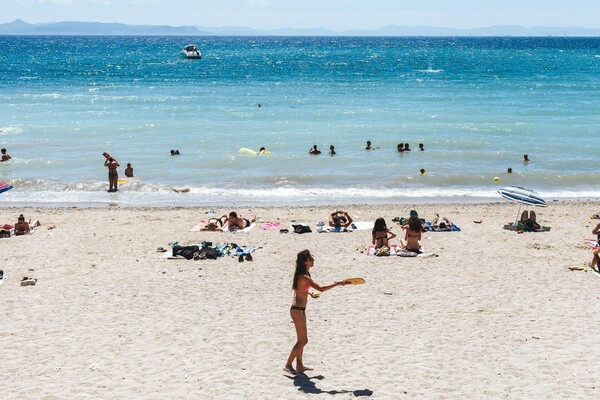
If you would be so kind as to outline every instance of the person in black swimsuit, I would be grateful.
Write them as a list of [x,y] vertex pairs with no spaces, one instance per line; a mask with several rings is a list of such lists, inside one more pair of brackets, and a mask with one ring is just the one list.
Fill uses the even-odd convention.
[[375,245],[375,250],[383,247],[389,247],[389,240],[394,238],[397,236],[391,230],[387,228],[384,218],[379,218],[374,222],[374,227],[372,231],[372,244]]
[[421,253],[421,246],[419,242],[421,240],[422,228],[422,222],[418,219],[409,219],[408,229],[406,229],[405,236],[404,240],[401,241],[401,245],[403,249],[413,252]]
[[[292,289],[294,294],[290,311],[290,315],[296,328],[297,340],[291,351],[284,368],[285,371],[294,375],[302,373],[307,370],[312,370],[303,364],[303,350],[308,341],[305,311],[309,294],[314,298],[319,298],[318,293],[313,292],[309,292],[310,287],[322,293],[337,286],[342,286],[346,285],[346,281],[339,281],[323,287],[311,279],[310,270],[314,264],[314,259],[308,250],[303,250],[297,254],[296,265],[293,281]],[[296,359],[296,367],[294,370],[293,363]]]
[[237,213],[232,211],[230,212],[227,220],[227,224],[229,231],[240,230],[249,227],[256,219],[255,215],[249,219],[238,216]]
[[118,189],[117,184],[118,186],[118,174],[117,169],[120,165],[115,159],[111,157],[107,157],[104,164],[108,168],[109,192],[116,192]]
[[[597,270],[595,271],[600,271],[599,260],[600,262],[600,248],[593,250],[593,258],[590,264],[591,268]],[[600,223],[597,224],[597,225],[592,231],[593,234],[597,235],[598,241],[598,245],[600,245]]]
[[210,218],[206,226],[203,230],[212,231],[214,231],[222,229],[226,223],[227,223],[228,219],[226,215],[222,215],[221,217],[217,218]]

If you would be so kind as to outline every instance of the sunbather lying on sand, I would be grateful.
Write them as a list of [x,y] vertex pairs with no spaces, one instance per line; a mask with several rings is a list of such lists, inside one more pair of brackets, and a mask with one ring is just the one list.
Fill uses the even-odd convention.
[[329,221],[328,220],[329,226],[338,228],[339,227],[348,228],[352,224],[353,220],[349,215],[347,211],[337,210],[330,214]]
[[533,231],[539,229],[540,229],[540,225],[537,223],[536,219],[536,215],[535,211],[528,212],[530,211],[525,210],[522,214],[520,223],[524,226],[523,230],[528,231]]
[[23,235],[31,232],[32,229],[41,225],[39,221],[34,219],[33,223],[30,218],[28,221],[26,221],[22,213],[18,218],[18,222],[14,225],[15,235]]
[[452,230],[453,223],[448,219],[445,217],[439,218],[439,214],[435,213],[435,218],[432,222],[432,227],[441,230],[445,231],[449,231]]
[[216,218],[210,218],[207,223],[203,230],[212,231],[220,230],[224,228],[226,225],[228,221],[228,217],[225,215],[220,216],[222,217]]
[[256,219],[255,215],[249,219],[244,218],[240,216],[238,216],[236,212],[230,212],[227,221],[227,227],[229,231],[240,230],[249,227]]

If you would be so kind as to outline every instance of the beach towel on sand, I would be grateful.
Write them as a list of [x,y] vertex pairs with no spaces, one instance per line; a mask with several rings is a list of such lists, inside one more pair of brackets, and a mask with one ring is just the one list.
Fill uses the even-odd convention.
[[285,225],[281,222],[265,222],[260,225],[261,229],[266,230],[279,230],[283,228],[284,226]]
[[318,226],[316,229],[317,232],[322,233],[326,233],[328,232],[333,233],[348,232],[352,232],[352,229],[349,229],[342,227],[322,226]]
[[504,225],[503,229],[513,231],[518,231],[537,232],[546,232],[551,230],[551,227],[542,226],[538,229],[533,230],[529,231],[525,229],[522,228],[524,227],[515,226],[512,224],[508,224]]
[[432,223],[432,222],[427,221],[426,224],[429,229],[430,232],[460,232],[461,230],[457,225],[453,224],[452,225],[450,230],[441,229],[438,227],[434,227]]
[[[396,256],[399,249],[399,246],[395,244],[392,244],[389,246],[390,250],[390,256]],[[376,254],[376,250],[374,245],[369,245],[371,246],[368,246],[366,251],[365,254],[371,256],[375,256]]]
[[374,226],[374,222],[372,221],[355,221],[351,224],[354,226],[353,230],[372,230]]
[[[234,229],[229,232],[233,232],[236,233],[239,232],[248,232],[253,229],[256,225],[256,223],[251,223],[250,225],[242,229]],[[225,232],[229,231],[229,230],[226,225],[222,230]]]

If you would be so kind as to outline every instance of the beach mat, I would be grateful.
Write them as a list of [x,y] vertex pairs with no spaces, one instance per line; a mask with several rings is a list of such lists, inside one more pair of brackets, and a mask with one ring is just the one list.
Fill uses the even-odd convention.
[[260,228],[264,230],[279,230],[284,228],[284,224],[281,222],[277,222],[267,222],[261,223]]
[[315,230],[319,233],[335,233],[352,232],[352,229],[348,229],[343,227],[320,226],[318,226]]
[[[519,231],[523,230],[524,231],[523,229],[520,229],[512,224],[507,224],[503,226],[503,229],[513,231]],[[538,229],[530,231],[525,231],[528,232],[547,232],[551,230],[551,227],[542,226]]]
[[356,221],[351,224],[354,225],[353,231],[354,230],[372,230],[374,226],[374,222],[372,221]]
[[[369,245],[371,246],[368,246],[365,252],[366,255],[371,256],[376,256],[376,250],[374,245]],[[393,244],[389,246],[390,248],[390,256],[396,256],[397,254],[398,249],[399,245]]]
[[421,258],[438,257],[438,255],[434,253],[427,253],[423,251],[423,247],[420,248],[421,253],[414,252],[406,250],[399,250],[397,254],[397,256],[401,257],[414,258]]
[[242,232],[248,232],[252,230],[256,225],[256,223],[251,223],[249,226],[243,229],[235,229],[231,231],[227,228],[227,226],[226,226],[221,229],[225,232],[229,231],[230,232],[237,233]]
[[441,229],[438,227],[434,227],[432,223],[433,222],[426,222],[427,227],[428,225],[429,231],[430,232],[461,232],[461,228],[454,224],[453,223],[450,230],[448,230]]

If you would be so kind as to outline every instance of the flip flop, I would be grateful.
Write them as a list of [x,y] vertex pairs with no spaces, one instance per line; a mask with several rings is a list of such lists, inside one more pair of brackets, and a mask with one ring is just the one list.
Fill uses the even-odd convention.
[[158,247],[157,250],[157,252],[166,252],[167,250],[162,247]]

